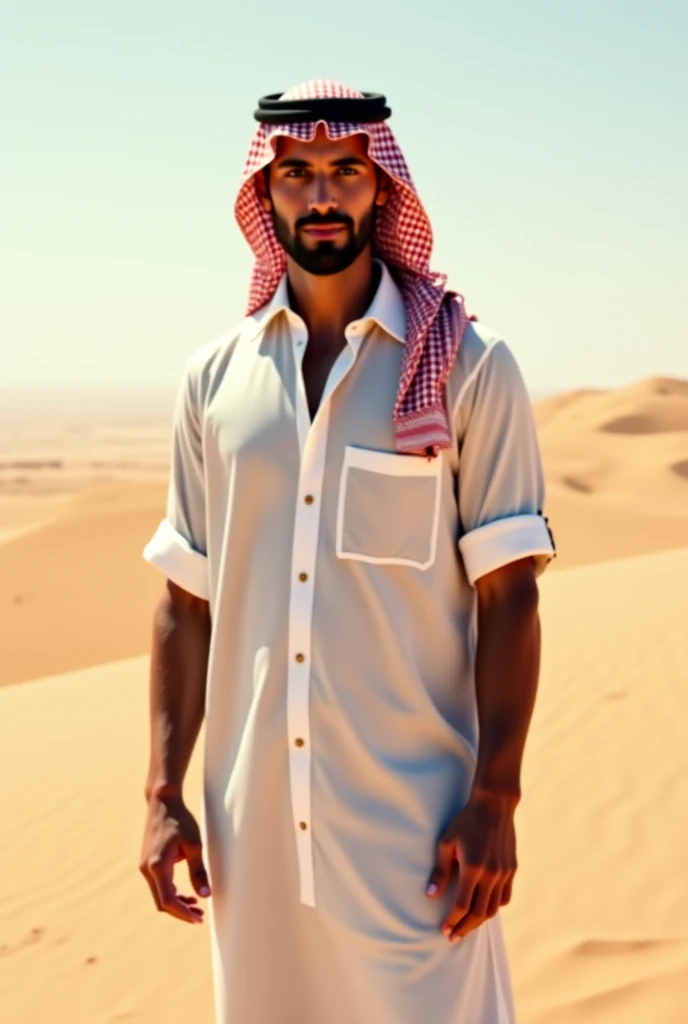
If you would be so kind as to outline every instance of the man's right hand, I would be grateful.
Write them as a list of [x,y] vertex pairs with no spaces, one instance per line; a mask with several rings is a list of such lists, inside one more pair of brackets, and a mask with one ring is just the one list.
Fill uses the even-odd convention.
[[141,857],[139,867],[151,890],[157,909],[189,923],[202,923],[204,910],[194,905],[199,901],[193,896],[179,895],[173,881],[174,864],[183,860],[187,860],[191,883],[196,893],[202,897],[210,896],[210,887],[202,856],[202,844],[198,824],[180,796],[154,796],[149,799]]

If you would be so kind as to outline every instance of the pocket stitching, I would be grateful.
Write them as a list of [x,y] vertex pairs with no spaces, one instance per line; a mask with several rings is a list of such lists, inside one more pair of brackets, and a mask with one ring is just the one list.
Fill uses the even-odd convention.
[[[384,470],[372,470],[371,465],[375,460],[375,456],[382,456],[382,462],[388,454],[393,459],[408,459],[415,463],[420,463],[420,457],[398,456],[394,454],[359,448],[346,445],[340,476],[335,537],[335,550],[338,558],[364,562],[371,564],[387,564],[404,565],[424,571],[435,563],[441,505],[441,462],[433,460],[430,470],[401,473],[394,471],[385,475],[414,477],[423,476],[435,476],[434,502],[429,557],[425,562],[410,559],[387,556],[373,556],[343,550],[344,510],[348,472],[351,467],[364,469],[369,472],[377,472],[384,476]],[[373,459],[366,459],[369,454],[373,455]],[[352,456],[352,451],[358,455]]]

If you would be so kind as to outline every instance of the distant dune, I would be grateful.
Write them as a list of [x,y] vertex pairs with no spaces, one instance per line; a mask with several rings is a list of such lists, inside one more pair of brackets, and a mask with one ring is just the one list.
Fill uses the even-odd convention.
[[589,428],[611,433],[652,434],[682,432],[688,431],[688,381],[657,377],[642,380],[624,388],[613,390],[583,390],[554,396],[535,404],[540,427],[551,426],[555,419],[561,427],[586,421]]
[[536,404],[535,409],[548,484],[551,491],[558,486],[575,494],[597,497],[614,506],[623,505],[625,511],[682,520],[688,517],[688,381],[663,378],[651,378],[616,391],[579,391],[546,399]]
[[161,484],[143,485],[131,483],[105,487],[83,494],[51,522],[0,543],[0,604],[4,625],[0,645],[0,683],[15,682],[144,653],[149,645],[153,606],[162,587],[162,578],[143,561],[140,552],[164,514],[165,486]]

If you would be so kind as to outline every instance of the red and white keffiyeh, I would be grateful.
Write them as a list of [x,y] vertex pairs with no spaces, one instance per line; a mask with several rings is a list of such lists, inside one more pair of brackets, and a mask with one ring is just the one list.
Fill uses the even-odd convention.
[[[397,449],[401,453],[431,455],[454,444],[443,397],[444,385],[452,366],[468,319],[462,295],[445,289],[447,275],[429,270],[433,232],[396,139],[386,123],[317,122],[280,125],[259,125],[251,144],[235,206],[235,217],[256,258],[252,274],[246,314],[250,316],[269,301],[286,269],[286,256],[275,235],[271,216],[260,204],[254,178],[275,157],[276,141],[280,134],[304,141],[313,140],[318,123],[324,123],[329,137],[334,140],[358,133],[368,136],[370,158],[389,175],[392,185],[388,202],[377,211],[373,244],[374,254],[386,263],[398,284],[404,298],[407,320],[407,334],[396,402],[393,415]],[[311,80],[284,93],[280,99],[361,98],[362,93],[330,80]]]

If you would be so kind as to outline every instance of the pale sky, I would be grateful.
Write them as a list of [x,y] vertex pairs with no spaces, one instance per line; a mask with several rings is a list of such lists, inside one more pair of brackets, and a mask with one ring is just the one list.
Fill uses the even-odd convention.
[[252,257],[232,217],[235,194],[251,135],[257,98],[311,78],[328,77],[387,96],[396,133],[435,231],[434,268],[449,273],[449,285],[464,294],[470,311],[509,342],[533,391],[586,386],[616,386],[650,374],[688,376],[688,318],[686,311],[688,204],[688,6],[684,0],[472,0],[350,0],[341,4],[234,0],[0,0],[0,111],[3,153],[0,162],[0,386],[101,384],[174,385],[190,352],[230,328],[243,314]]

